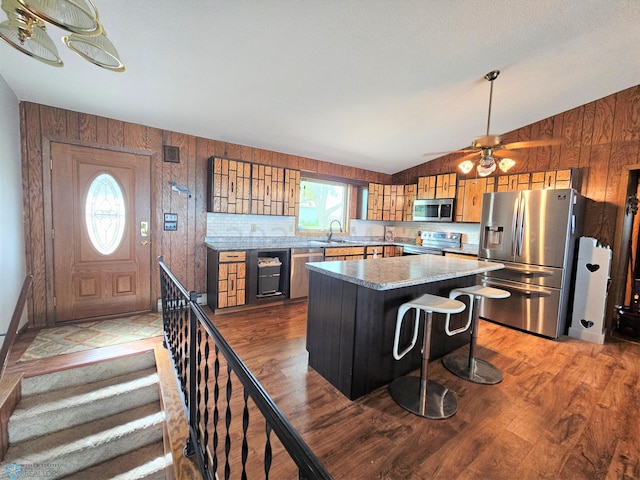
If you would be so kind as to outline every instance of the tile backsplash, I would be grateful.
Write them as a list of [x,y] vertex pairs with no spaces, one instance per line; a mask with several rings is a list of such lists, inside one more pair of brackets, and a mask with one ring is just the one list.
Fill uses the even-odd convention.
[[[296,237],[296,218],[287,216],[241,215],[231,214],[207,213],[207,237]],[[410,239],[415,238],[419,231],[449,231],[462,233],[462,244],[479,244],[479,223],[440,223],[418,222],[390,222],[359,220],[350,220],[349,235],[358,239],[369,238],[376,240],[384,238],[384,225],[395,225],[395,238]]]

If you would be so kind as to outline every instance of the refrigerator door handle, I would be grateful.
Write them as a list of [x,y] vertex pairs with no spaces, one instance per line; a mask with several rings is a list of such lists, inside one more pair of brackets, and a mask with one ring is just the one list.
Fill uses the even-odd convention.
[[484,279],[482,283],[485,286],[492,286],[501,287],[513,292],[515,292],[529,296],[534,295],[543,296],[551,296],[552,291],[542,287],[532,285],[528,285],[524,284],[516,285],[510,282],[502,282],[498,280],[492,279]]
[[519,273],[524,275],[531,276],[553,276],[554,272],[546,269],[529,267],[517,267],[510,265],[504,267],[504,271],[511,271]]
[[519,203],[519,198],[516,198],[513,211],[513,217],[511,241],[512,248],[511,249],[511,256],[514,257],[516,253],[516,244],[517,238],[516,236],[518,223]]
[[526,211],[526,202],[522,200],[521,205],[521,210],[518,229],[518,236],[519,234],[518,244],[517,255],[521,257],[523,248],[524,234],[525,219]]

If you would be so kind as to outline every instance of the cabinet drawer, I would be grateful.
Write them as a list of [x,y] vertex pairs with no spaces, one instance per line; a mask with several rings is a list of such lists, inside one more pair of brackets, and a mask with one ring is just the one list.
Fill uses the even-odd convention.
[[364,247],[337,247],[335,248],[325,248],[325,257],[329,256],[358,255],[364,255]]
[[219,262],[231,262],[246,261],[246,251],[229,251],[227,252],[219,252]]

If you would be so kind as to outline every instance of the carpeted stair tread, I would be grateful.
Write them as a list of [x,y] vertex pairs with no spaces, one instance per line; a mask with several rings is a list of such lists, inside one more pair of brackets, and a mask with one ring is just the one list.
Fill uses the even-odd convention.
[[[158,378],[155,368],[149,369],[82,385],[74,386],[48,393],[25,397],[20,401],[9,421],[8,430],[10,443],[16,443],[36,436],[53,432],[118,413],[124,409],[130,409],[159,399]],[[120,397],[124,401],[117,401]]]
[[157,442],[150,445],[143,447],[66,477],[66,480],[79,480],[108,478],[112,480],[153,480],[166,478],[165,471],[167,464],[167,460],[165,457],[163,442]]
[[57,474],[50,478],[59,478],[119,456],[137,448],[161,441],[163,437],[162,426],[164,419],[164,412],[159,411],[159,401],[82,425],[16,444],[10,446],[4,461],[0,466],[0,471],[4,471],[8,463],[23,465],[55,465]]
[[29,396],[52,391],[76,385],[81,385],[89,381],[94,382],[110,378],[115,376],[128,374],[136,371],[155,367],[155,358],[153,350],[137,354],[104,361],[38,376],[23,379],[22,386],[22,396]]

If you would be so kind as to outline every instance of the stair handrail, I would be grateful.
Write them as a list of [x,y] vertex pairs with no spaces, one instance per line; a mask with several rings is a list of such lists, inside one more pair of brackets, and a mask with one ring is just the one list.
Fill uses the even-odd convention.
[[6,368],[10,353],[16,339],[20,323],[26,304],[28,294],[33,282],[33,275],[27,275],[25,278],[13,313],[6,334],[0,334],[0,336],[5,336],[5,338],[0,349],[0,379],[4,374],[5,368]]
[[[160,268],[164,333],[166,345],[169,349],[177,379],[179,381],[190,432],[185,449],[185,455],[195,454],[203,477],[209,479],[216,478],[217,461],[214,453],[213,472],[209,468],[207,458],[209,445],[203,445],[201,441],[203,434],[197,421],[198,415],[196,403],[191,400],[196,398],[196,377],[198,365],[196,353],[196,339],[197,331],[200,325],[213,340],[216,348],[221,352],[229,367],[240,381],[247,395],[251,399],[265,419],[269,428],[273,431],[297,466],[300,479],[311,480],[330,480],[332,477],[299,434],[286,418],[260,383],[211,321],[197,302],[197,291],[188,292],[173,274],[160,256],[158,260]],[[176,348],[174,334],[170,331],[173,313],[179,322],[187,320],[182,317],[188,306],[189,313],[189,324],[188,366],[180,362],[186,360],[180,358],[180,348]],[[182,298],[169,298],[168,287],[174,288]],[[228,465],[225,465],[225,478],[229,478]],[[172,284],[168,286],[163,276]],[[247,445],[242,445],[244,454]]]

